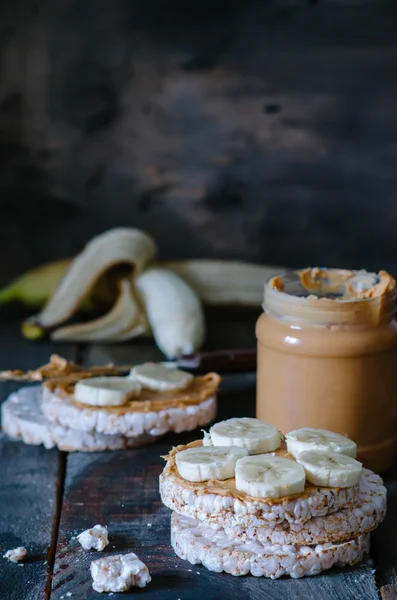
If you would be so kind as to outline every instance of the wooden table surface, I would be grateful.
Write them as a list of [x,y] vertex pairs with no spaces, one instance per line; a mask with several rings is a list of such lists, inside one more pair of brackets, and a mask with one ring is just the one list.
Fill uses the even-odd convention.
[[[155,445],[140,449],[98,453],[66,453],[22,444],[0,435],[0,553],[22,544],[28,549],[28,557],[22,566],[0,558],[0,600],[96,600],[105,596],[92,590],[89,568],[90,561],[108,553],[134,551],[147,564],[153,579],[146,589],[130,592],[145,600],[192,600],[205,596],[205,600],[372,600],[397,598],[397,469],[384,477],[389,490],[387,520],[372,536],[371,554],[358,566],[342,570],[334,569],[319,576],[297,580],[283,579],[274,581],[248,576],[239,578],[210,572],[201,566],[194,566],[177,558],[169,544],[170,510],[162,505],[158,491],[158,477],[163,467],[161,456],[174,444],[187,442],[200,436],[199,432],[167,436]],[[17,317],[1,321],[0,368],[34,368],[47,361],[52,351],[85,364],[100,364],[108,361],[132,363],[162,357],[151,341],[118,346],[53,344],[49,341],[30,343],[21,337]],[[249,348],[255,345],[254,326],[257,315],[250,313],[214,311],[209,315],[208,349],[235,347]],[[255,392],[255,373],[225,376],[219,396],[218,419],[234,416],[254,416]],[[97,523],[108,525],[110,544],[102,554],[83,550],[75,538],[78,533]],[[13,383],[1,383],[1,401],[19,386]],[[112,600],[129,597],[127,593],[113,595]]]

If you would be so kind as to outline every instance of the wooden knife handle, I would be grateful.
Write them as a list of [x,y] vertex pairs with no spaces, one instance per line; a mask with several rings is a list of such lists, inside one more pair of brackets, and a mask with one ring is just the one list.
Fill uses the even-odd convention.
[[202,373],[212,371],[227,373],[238,373],[256,371],[256,359],[257,355],[256,350],[238,350],[229,350],[206,352],[183,356],[178,359],[178,366],[185,369],[197,371]]

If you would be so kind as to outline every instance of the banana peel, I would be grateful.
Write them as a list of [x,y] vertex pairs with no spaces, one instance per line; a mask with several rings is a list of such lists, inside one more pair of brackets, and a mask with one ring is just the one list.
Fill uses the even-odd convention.
[[184,280],[198,295],[205,304],[216,306],[235,306],[260,307],[263,301],[264,285],[269,278],[283,271],[283,267],[256,264],[242,261],[191,259],[193,260],[162,261],[157,264],[163,268],[169,269]]
[[[50,332],[53,339],[76,341],[107,341],[111,339],[128,339],[147,332],[148,327],[144,321],[144,312],[134,294],[132,279],[134,275],[139,274],[154,257],[157,250],[153,239],[143,231],[130,228],[115,228],[97,236],[88,243],[80,254],[71,261],[54,292],[49,298],[40,312],[23,323],[22,334],[30,339],[39,339]],[[56,328],[69,320],[81,307],[84,301],[92,301],[92,307],[97,309],[99,297],[106,300],[108,314],[90,322]],[[55,279],[59,274],[53,263],[51,273]],[[121,291],[119,295],[118,284]]]
[[47,334],[46,330],[35,323],[35,322],[28,319],[22,323],[21,330],[24,337],[31,340],[36,340],[44,338]]
[[[25,273],[0,290],[0,306],[16,302],[28,308],[37,310],[42,308],[53,295],[67,272],[73,259],[60,259],[62,260],[46,263],[39,267]],[[90,312],[111,306],[114,302],[116,290],[115,277],[106,272],[98,281],[90,293],[82,302],[78,309],[84,312]]]
[[4,305],[13,302],[18,302],[30,308],[36,309],[41,308],[54,293],[63,277],[66,273],[71,263],[71,259],[65,259],[47,263],[24,274],[14,280],[8,285],[0,290],[0,305]]
[[121,279],[119,287],[119,295],[113,307],[106,315],[88,322],[75,324],[59,328],[55,330],[51,333],[51,338],[55,341],[84,342],[105,342],[131,339],[147,332],[148,326],[144,317],[140,306],[134,295],[133,283],[128,279]]
[[83,300],[89,296],[99,279],[107,273],[117,272],[119,278],[121,273],[127,273],[131,275],[140,273],[144,268],[155,256],[157,249],[153,239],[146,233],[137,229],[120,227],[105,232],[95,237],[87,243],[82,252],[74,258],[64,277],[54,293],[41,311],[34,319],[37,324],[47,329],[52,329],[70,319],[78,310]]

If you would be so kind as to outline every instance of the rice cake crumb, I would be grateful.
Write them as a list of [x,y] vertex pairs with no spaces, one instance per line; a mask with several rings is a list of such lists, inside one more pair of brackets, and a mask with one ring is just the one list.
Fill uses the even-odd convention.
[[8,550],[4,555],[4,557],[8,559],[12,562],[17,563],[25,558],[27,554],[27,550],[23,547],[16,547],[18,548]]
[[142,588],[146,586],[151,580],[147,566],[132,552],[131,553],[109,556],[92,562],[90,568],[91,574],[93,581],[92,588],[98,592],[123,592],[128,590],[134,586]]
[[108,536],[108,532],[107,528],[101,525],[97,524],[93,528],[85,530],[77,536],[78,541],[85,550],[94,549],[99,551],[103,551],[105,547],[109,544]]

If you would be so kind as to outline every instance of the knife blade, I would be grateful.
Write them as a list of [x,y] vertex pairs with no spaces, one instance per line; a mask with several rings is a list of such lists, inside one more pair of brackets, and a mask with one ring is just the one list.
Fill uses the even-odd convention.
[[203,373],[211,371],[215,371],[221,373],[235,373],[254,372],[256,369],[256,359],[257,355],[256,350],[252,349],[243,350],[239,349],[229,349],[225,350],[198,353],[187,355],[183,355],[174,360],[162,362],[166,366],[175,367],[198,373]]

